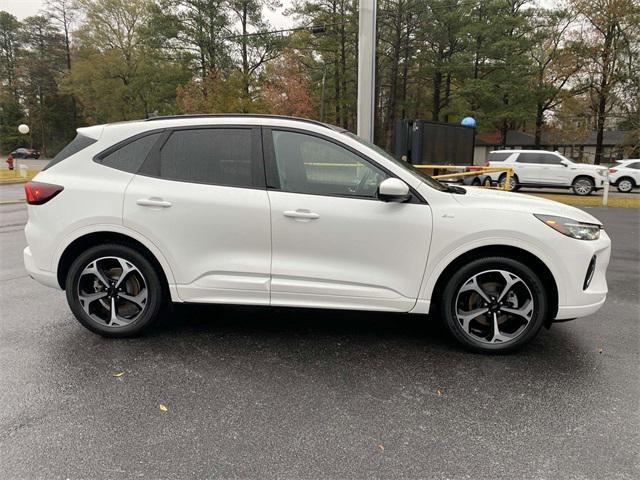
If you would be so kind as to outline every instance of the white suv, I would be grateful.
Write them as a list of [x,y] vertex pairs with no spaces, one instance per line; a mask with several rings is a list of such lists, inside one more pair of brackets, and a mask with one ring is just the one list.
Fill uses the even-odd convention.
[[609,180],[612,185],[616,186],[620,192],[627,193],[640,186],[640,159],[630,159],[617,162],[617,164],[609,168]]
[[[571,188],[576,195],[588,195],[597,190],[603,188],[607,179],[607,168],[593,165],[574,163],[559,153],[539,150],[502,150],[489,152],[487,165],[493,167],[511,167],[514,171],[514,175],[510,184],[510,191],[517,191],[520,187],[535,188]],[[498,172],[490,174],[493,182],[503,184],[506,177],[505,173]]]
[[581,210],[543,199],[481,189],[445,186],[346,131],[315,122],[274,116],[226,115],[159,118],[78,129],[78,136],[25,188],[29,207],[24,261],[29,274],[41,283],[65,290],[71,310],[84,326],[101,335],[119,337],[135,334],[152,324],[167,301],[432,313],[442,319],[459,342],[476,351],[512,351],[532,339],[543,325],[592,314],[604,304],[607,290],[605,275],[610,253],[610,240],[598,220]]

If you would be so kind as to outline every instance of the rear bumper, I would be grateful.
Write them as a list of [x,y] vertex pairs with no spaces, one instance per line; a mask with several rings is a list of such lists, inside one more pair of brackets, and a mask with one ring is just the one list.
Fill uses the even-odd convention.
[[23,252],[24,265],[30,277],[42,284],[53,288],[60,289],[58,282],[56,273],[42,270],[37,267],[31,252],[30,247],[26,247]]

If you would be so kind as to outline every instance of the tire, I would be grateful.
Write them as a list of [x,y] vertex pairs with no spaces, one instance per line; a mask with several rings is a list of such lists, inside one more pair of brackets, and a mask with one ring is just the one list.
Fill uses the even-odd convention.
[[[518,191],[521,187],[518,177],[514,174],[511,178],[509,191],[512,192]],[[498,182],[501,187],[503,186],[506,180],[506,174],[504,174],[499,177],[499,182]]]
[[626,193],[631,192],[635,186],[635,182],[631,178],[627,177],[623,177],[618,180],[616,186],[619,192]]
[[481,181],[478,177],[474,177],[471,183],[471,186],[481,186]]
[[484,178],[482,185],[483,187],[488,188],[492,187],[492,182],[491,177],[488,176]]
[[[78,256],[69,269],[65,282],[66,296],[70,308],[80,323],[89,330],[105,337],[119,338],[133,336],[150,327],[159,316],[163,303],[163,289],[158,272],[147,258],[131,247],[119,244],[105,244],[90,248]],[[115,306],[115,319],[113,315],[114,306]]]
[[591,178],[587,177],[577,177],[572,184],[572,189],[575,194],[581,196],[586,196],[591,194],[595,190],[595,186],[594,182]]
[[[444,289],[440,306],[440,316],[450,333],[462,346],[474,352],[492,354],[507,353],[521,348],[538,334],[548,314],[549,305],[544,285],[538,276],[528,267],[519,261],[505,257],[488,257],[474,260],[458,269],[450,278]],[[504,292],[508,278],[515,283]],[[489,302],[485,301],[475,287],[479,287]],[[494,319],[498,322],[498,335],[495,334]],[[466,312],[474,312],[468,314],[466,318],[461,317]]]

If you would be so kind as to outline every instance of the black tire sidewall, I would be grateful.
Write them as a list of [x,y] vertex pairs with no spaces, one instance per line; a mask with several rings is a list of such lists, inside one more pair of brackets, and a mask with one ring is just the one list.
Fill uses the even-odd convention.
[[[548,314],[549,305],[546,292],[543,284],[539,277],[528,267],[519,261],[505,257],[488,257],[472,261],[458,269],[451,277],[443,292],[440,310],[441,318],[454,338],[469,350],[480,353],[507,353],[518,349],[527,343],[537,335],[543,325]],[[470,337],[465,333],[456,317],[455,311],[457,294],[462,285],[474,275],[483,271],[496,269],[508,271],[514,273],[524,281],[534,297],[534,314],[525,332],[512,342],[504,344],[490,344],[481,342]]]
[[[70,308],[80,323],[92,332],[108,337],[118,338],[136,335],[151,325],[157,318],[163,303],[161,282],[157,271],[148,259],[137,251],[129,246],[117,244],[106,244],[90,248],[78,256],[69,269],[65,282],[65,287],[67,299]],[[123,327],[109,327],[100,324],[87,315],[81,305],[77,295],[79,277],[85,267],[95,259],[109,256],[120,257],[130,262],[138,268],[146,280],[147,288],[147,296],[146,309],[141,316],[132,323]]]

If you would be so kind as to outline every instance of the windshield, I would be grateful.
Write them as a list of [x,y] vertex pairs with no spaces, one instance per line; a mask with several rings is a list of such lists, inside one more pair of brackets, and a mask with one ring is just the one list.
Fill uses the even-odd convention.
[[343,132],[345,135],[374,150],[378,153],[410,173],[419,180],[433,188],[440,191],[444,191],[448,190],[448,187],[420,170],[408,162],[398,160],[381,148],[374,144],[365,140],[350,132]]

